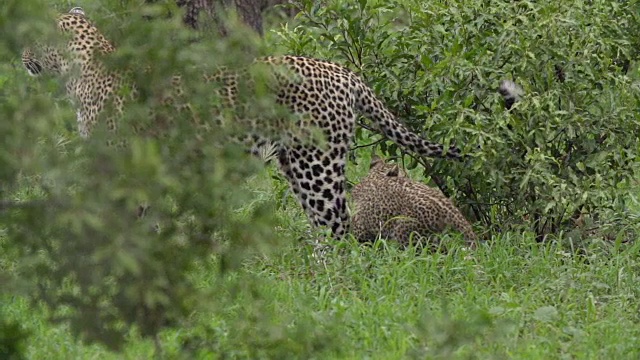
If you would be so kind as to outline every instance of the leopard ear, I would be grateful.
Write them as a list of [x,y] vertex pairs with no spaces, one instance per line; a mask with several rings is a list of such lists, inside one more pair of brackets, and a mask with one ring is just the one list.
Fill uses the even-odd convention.
[[80,7],[73,7],[69,12],[69,14],[85,16],[85,14],[84,10]]
[[383,160],[383,159],[378,156],[379,155],[373,154],[371,158],[370,167],[370,169],[377,165],[378,164],[384,161]]
[[396,164],[395,164],[386,172],[386,176],[391,177],[398,177],[400,172],[400,167]]

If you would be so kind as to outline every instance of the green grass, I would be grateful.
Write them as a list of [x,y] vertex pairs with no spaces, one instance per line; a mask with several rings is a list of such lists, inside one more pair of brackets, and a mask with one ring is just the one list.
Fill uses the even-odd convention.
[[[596,241],[574,245],[577,250],[571,251],[565,240],[540,244],[527,234],[506,233],[495,237],[474,251],[461,248],[462,239],[444,234],[444,242],[452,245],[449,253],[430,253],[412,249],[404,251],[382,240],[368,247],[351,240],[331,243],[331,251],[321,260],[313,256],[311,245],[286,240],[268,253],[249,256],[238,270],[220,274],[218,260],[214,255],[191,274],[202,293],[193,313],[174,328],[165,330],[159,337],[165,359],[263,358],[376,359],[550,359],[636,359],[640,357],[640,331],[639,320],[640,244],[619,244]],[[19,289],[0,295],[0,320],[19,323],[29,336],[25,342],[25,354],[28,359],[143,359],[156,356],[154,341],[142,338],[133,328],[123,353],[113,353],[98,345],[87,345],[74,338],[66,325],[49,323],[45,308],[31,305]],[[282,182],[269,179],[276,173],[271,169],[249,179],[244,188],[255,193],[255,203],[247,204],[247,209],[260,202],[280,199],[284,205],[277,215],[284,239],[308,239],[306,218]],[[16,257],[7,238],[0,235],[0,273],[16,274]],[[356,180],[366,172],[366,155],[362,154],[359,165],[349,168],[350,179]],[[26,182],[17,198],[31,198]]]
[[[638,245],[616,246],[594,242],[580,255],[571,254],[552,243],[538,244],[531,238],[517,234],[505,234],[472,252],[454,246],[447,255],[402,251],[381,241],[372,246],[362,246],[352,242],[335,243],[325,261],[316,261],[309,247],[300,245],[283,246],[271,255],[251,257],[238,272],[218,275],[216,258],[200,267],[193,275],[208,300],[178,328],[165,331],[160,338],[166,358],[284,358],[399,359],[403,358],[482,359],[516,358],[523,359],[573,358],[588,359],[634,359],[640,357],[640,338],[638,288],[640,264]],[[113,354],[96,345],[84,345],[71,337],[63,325],[53,325],[45,320],[45,310],[28,306],[24,297],[4,295],[0,312],[3,319],[18,321],[31,335],[26,344],[26,356],[31,359],[94,359],[147,358],[154,355],[152,341],[143,341],[133,330],[124,354]]]

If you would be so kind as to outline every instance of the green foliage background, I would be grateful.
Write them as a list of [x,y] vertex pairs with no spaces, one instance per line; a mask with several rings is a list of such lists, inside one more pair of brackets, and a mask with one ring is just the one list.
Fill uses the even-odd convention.
[[[259,38],[232,19],[228,39],[211,32],[193,33],[180,26],[180,11],[171,0],[144,7],[142,2],[8,1],[0,9],[0,138],[0,357],[117,358],[119,351],[130,357],[311,358],[493,358],[549,356],[637,358],[638,259],[636,236],[638,208],[634,191],[638,146],[640,12],[636,1],[508,2],[493,0],[423,1],[302,1],[299,16]],[[235,69],[247,65],[255,56],[282,53],[308,55],[341,63],[362,75],[401,120],[431,140],[457,144],[471,157],[463,163],[404,157],[413,175],[440,187],[457,201],[490,242],[471,255],[454,246],[448,254],[402,252],[383,241],[364,248],[350,239],[335,243],[323,262],[313,257],[311,248],[294,239],[310,240],[305,218],[278,173],[227,142],[231,130],[219,126],[193,127],[191,117],[158,103],[176,71],[183,76],[188,98],[199,118],[208,119],[211,106],[219,103],[213,87],[200,81],[201,72],[222,65]],[[23,47],[38,41],[58,42],[53,18],[79,5],[120,50],[105,60],[113,68],[130,70],[142,96],[127,107],[119,135],[128,146],[117,151],[105,145],[111,136],[102,128],[88,141],[77,138],[74,112],[56,78],[29,78],[18,60]],[[372,147],[387,155],[405,155],[394,145],[384,141],[363,122],[358,131],[348,175],[353,182],[365,174]],[[151,108],[173,122],[159,138],[130,135],[129,125],[152,127],[147,112]],[[506,111],[496,89],[504,78],[520,83],[527,93],[511,112]],[[148,216],[141,222],[134,215],[140,203],[152,204]]]
[[[458,145],[474,159],[458,165],[441,161],[428,164],[425,174],[439,187],[465,204],[469,215],[497,232],[520,226],[533,230],[540,239],[573,228],[569,219],[584,213],[601,220],[597,227],[616,224],[618,229],[626,223],[624,214],[628,212],[620,186],[628,188],[634,180],[638,147],[637,130],[640,93],[637,66],[639,33],[638,2],[522,1],[517,2],[464,0],[433,2],[392,2],[347,1],[305,2],[299,26],[277,32],[284,46],[295,53],[342,61],[362,74],[400,118],[430,139]],[[527,95],[511,113],[505,110],[496,89],[502,79],[512,79],[523,86]],[[392,145],[382,147],[382,152],[397,156],[401,151]]]
[[[145,21],[144,17],[178,12],[175,4],[145,7],[140,4],[123,4],[107,9],[95,3],[84,8],[90,18],[106,20],[107,14],[129,20],[102,26],[115,40],[120,51],[106,62],[113,68],[132,70],[140,93],[136,102],[128,104],[116,140],[100,126],[87,142],[77,136],[73,123],[64,123],[75,118],[74,110],[64,100],[63,88],[56,80],[28,79],[23,72],[14,71],[22,47],[33,44],[35,33],[56,42],[55,9],[37,12],[31,5],[12,1],[3,10],[7,28],[17,28],[3,44],[4,63],[9,72],[5,78],[3,111],[8,142],[3,152],[2,222],[10,241],[7,247],[17,255],[15,286],[27,286],[26,292],[47,305],[52,319],[67,322],[72,332],[84,340],[101,343],[115,350],[120,349],[134,324],[142,336],[155,337],[161,329],[188,315],[207,294],[199,291],[190,274],[194,267],[215,255],[221,271],[238,266],[242,255],[277,240],[273,231],[273,206],[261,201],[237,214],[238,209],[255,198],[249,191],[232,191],[262,166],[257,159],[249,158],[239,146],[223,146],[230,134],[210,121],[214,90],[200,81],[203,71],[228,62],[236,66],[256,55],[247,52],[255,43],[248,32],[242,29],[225,42],[201,39],[197,42],[177,19],[158,22]],[[207,121],[206,127],[194,127],[189,115],[161,105],[160,99],[170,84],[170,77],[179,68],[196,116]],[[149,108],[170,121],[173,126],[165,132],[149,120]],[[160,138],[131,135],[130,126],[147,128],[161,133]],[[136,217],[137,206],[150,203],[153,209],[141,222]],[[126,147],[117,151],[106,145],[107,141],[126,142]],[[209,56],[211,49],[229,55],[224,59]],[[153,230],[158,224],[161,228],[160,234]],[[47,9],[47,4],[40,4],[39,9]]]

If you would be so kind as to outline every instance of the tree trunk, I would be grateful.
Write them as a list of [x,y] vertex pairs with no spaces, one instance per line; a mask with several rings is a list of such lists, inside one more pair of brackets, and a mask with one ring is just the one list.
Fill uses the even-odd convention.
[[261,36],[263,35],[263,23],[262,14],[266,6],[266,0],[235,0],[235,7],[238,14],[240,16],[244,23],[248,25]]
[[[176,4],[185,9],[185,13],[183,21],[186,25],[194,29],[198,29],[204,26],[216,26],[222,35],[227,35],[227,30],[221,20],[220,10],[227,11],[235,9],[241,20],[259,34],[263,36],[263,15],[265,10],[270,9],[278,5],[287,4],[292,4],[291,0],[176,0]],[[290,17],[296,14],[296,10],[291,7],[285,10],[285,14]],[[149,4],[157,0],[147,0]]]

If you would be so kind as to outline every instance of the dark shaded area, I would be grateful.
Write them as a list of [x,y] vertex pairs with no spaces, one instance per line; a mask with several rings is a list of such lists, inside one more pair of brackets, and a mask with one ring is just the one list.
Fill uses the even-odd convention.
[[[215,26],[222,35],[226,35],[228,31],[224,25],[221,14],[224,12],[236,11],[243,22],[259,34],[263,36],[264,26],[264,17],[267,12],[276,10],[283,16],[290,17],[294,16],[298,11],[290,0],[176,0],[176,4],[185,10],[183,21],[186,25],[194,29],[199,29],[205,26]],[[147,0],[146,3],[153,3],[158,2],[155,0]]]

